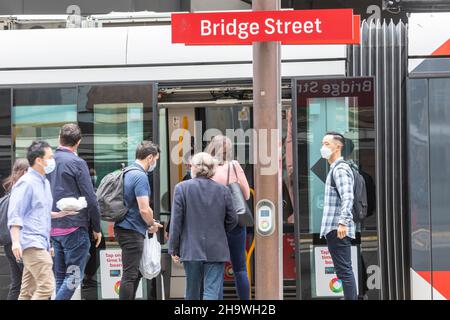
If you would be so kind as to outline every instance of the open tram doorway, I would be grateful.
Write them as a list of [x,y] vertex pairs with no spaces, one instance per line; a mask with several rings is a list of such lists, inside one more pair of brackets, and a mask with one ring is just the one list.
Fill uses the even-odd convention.
[[[245,173],[252,191],[252,195],[248,203],[250,208],[254,208],[254,172],[252,156],[253,149],[251,134],[253,127],[253,97],[252,82],[240,82],[203,83],[193,84],[160,84],[158,89],[159,143],[162,150],[159,175],[160,185],[159,195],[161,220],[167,224],[170,218],[171,203],[174,186],[181,181],[190,178],[188,160],[195,153],[203,151],[213,136],[223,134],[233,139],[234,158],[239,161]],[[292,129],[291,120],[291,100],[290,82],[283,84],[283,205],[284,237],[284,299],[296,297],[294,234],[293,175],[292,141],[288,138]],[[170,257],[167,253],[167,236],[162,243],[163,252],[162,256],[166,299],[184,299],[185,277],[183,267],[172,263]],[[250,297],[254,298],[254,228],[247,228],[247,264],[252,293]],[[224,299],[237,299],[234,282],[232,266],[227,263],[224,278]],[[244,136],[244,140],[236,138]]]

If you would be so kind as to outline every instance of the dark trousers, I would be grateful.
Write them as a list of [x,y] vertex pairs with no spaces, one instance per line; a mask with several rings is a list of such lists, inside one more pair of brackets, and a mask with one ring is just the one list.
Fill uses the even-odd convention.
[[17,262],[11,248],[13,244],[9,244],[4,246],[5,255],[8,261],[9,265],[10,272],[11,282],[7,298],[7,300],[17,300],[19,296],[21,288],[23,269],[23,264]]
[[[227,233],[227,238],[230,254],[230,258],[233,270],[235,281],[236,289],[238,296],[240,300],[250,300],[250,287],[247,269],[246,258],[246,242],[247,236],[246,231],[246,227],[242,227],[238,225],[234,229]],[[220,294],[219,299],[222,300],[223,298],[223,280]]]
[[134,300],[135,298],[137,289],[142,276],[139,269],[140,261],[142,256],[143,250],[144,236],[136,231],[124,229],[116,226],[115,231],[117,240],[122,251],[122,260],[123,270],[119,293],[119,300]]
[[93,232],[92,228],[89,229],[89,233],[91,244],[89,254],[90,254],[90,258],[86,264],[85,271],[85,276],[88,278],[95,276],[99,267],[98,251],[104,249],[106,249],[106,243],[104,237],[102,233],[102,238],[98,248],[96,246],[95,248],[96,241],[93,237]]
[[333,262],[337,277],[342,281],[344,296],[345,300],[357,300],[357,288],[355,278],[352,267],[351,254],[351,240],[348,236],[340,240],[337,236],[337,231],[333,230],[326,235],[327,242],[329,251]]

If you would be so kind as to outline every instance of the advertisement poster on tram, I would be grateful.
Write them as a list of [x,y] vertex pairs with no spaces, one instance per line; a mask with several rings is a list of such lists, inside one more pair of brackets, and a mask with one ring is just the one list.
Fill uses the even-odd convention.
[[[326,246],[316,246],[314,249],[314,253],[315,271],[312,277],[316,276],[314,282],[316,290],[316,297],[343,297],[343,290],[342,281],[337,278],[334,268],[334,265],[328,249]],[[357,247],[352,245],[351,250],[351,255],[353,271],[355,275],[356,284],[358,289],[358,270]]]
[[[101,250],[100,253],[101,298],[104,299],[119,299],[119,295],[120,285],[122,274],[122,254],[120,249],[109,249],[107,250]],[[141,299],[144,297],[143,290],[143,284],[141,279],[136,294],[136,299]]]

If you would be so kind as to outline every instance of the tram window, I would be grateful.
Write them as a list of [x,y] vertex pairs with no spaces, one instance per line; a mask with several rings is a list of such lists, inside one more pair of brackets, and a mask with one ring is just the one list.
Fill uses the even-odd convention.
[[143,140],[144,133],[143,122],[143,104],[94,104],[94,141],[95,149],[94,160],[95,164],[94,167],[97,174],[102,177],[111,172],[120,169],[123,163],[126,167],[135,161],[135,152],[137,144]]
[[[10,174],[11,170],[11,155],[10,157],[12,141],[11,138],[11,89],[0,89],[0,178],[2,181]],[[0,188],[0,196],[3,196],[3,188]]]
[[[78,107],[79,121],[83,134],[83,139],[80,149],[80,156],[84,159],[95,174],[97,187],[107,174],[126,166],[134,162],[136,146],[142,140],[151,139],[152,133],[152,90],[151,85],[122,85],[102,86],[82,86],[78,88]],[[102,222],[102,228],[105,238],[114,240],[113,223]],[[151,182],[151,176],[148,181]]]
[[76,88],[63,88],[59,89],[53,88],[40,88],[36,89],[18,89],[13,91],[14,101],[12,112],[13,135],[14,139],[15,153],[15,157],[25,157],[27,148],[33,140],[40,139],[46,140],[55,149],[58,145],[58,136],[60,127],[65,124],[77,122],[77,113],[76,92]]

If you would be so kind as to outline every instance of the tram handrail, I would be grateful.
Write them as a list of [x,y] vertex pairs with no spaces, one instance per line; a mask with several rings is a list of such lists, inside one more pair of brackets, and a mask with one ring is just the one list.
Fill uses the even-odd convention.
[[[246,251],[246,264],[249,281],[249,285],[250,293],[249,298],[250,296],[250,300],[252,300],[252,281],[251,274],[252,276],[251,270],[250,261],[255,248],[255,237],[253,233],[253,239],[250,247],[248,251],[247,253]],[[255,193],[254,189],[250,188],[250,191],[253,196],[254,208],[255,206]]]

